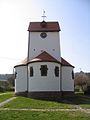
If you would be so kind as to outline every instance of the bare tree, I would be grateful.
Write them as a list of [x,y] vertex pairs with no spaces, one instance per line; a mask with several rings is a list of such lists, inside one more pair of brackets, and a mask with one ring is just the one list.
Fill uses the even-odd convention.
[[76,85],[80,86],[83,91],[84,91],[85,88],[87,88],[88,76],[83,72],[81,70],[79,74],[78,72],[75,76],[75,86],[78,86]]
[[15,75],[13,73],[8,79],[8,81],[11,86],[15,86]]

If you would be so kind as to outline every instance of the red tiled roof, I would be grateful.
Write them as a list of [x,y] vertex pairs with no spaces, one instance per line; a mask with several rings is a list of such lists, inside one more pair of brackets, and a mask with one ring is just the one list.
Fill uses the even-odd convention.
[[43,52],[36,57],[29,61],[28,61],[26,57],[23,61],[20,61],[22,62],[14,67],[18,66],[27,65],[28,63],[37,62],[56,62],[62,65],[63,66],[70,66],[74,68],[74,66],[73,66],[64,59],[61,57],[61,62],[56,59],[45,51]]
[[61,57],[61,62],[62,66],[68,66],[75,67],[73,66],[64,59]]
[[60,61],[59,61],[49,54],[45,51],[43,52],[29,62],[42,61],[52,62],[56,62],[60,63]]
[[33,32],[49,32],[60,31],[59,23],[57,22],[47,22],[44,21],[40,22],[30,22],[28,29],[28,31]]
[[31,62],[43,61],[47,62],[46,61],[50,62],[54,62],[61,63],[62,66],[68,66],[75,67],[71,65],[71,64],[61,57],[61,62],[56,59],[49,54],[45,51],[43,52],[39,55],[30,61]]

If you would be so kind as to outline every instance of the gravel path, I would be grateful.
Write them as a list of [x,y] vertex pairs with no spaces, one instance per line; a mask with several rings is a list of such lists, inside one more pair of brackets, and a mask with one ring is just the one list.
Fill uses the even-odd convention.
[[24,109],[16,108],[0,108],[0,110],[6,111],[4,110],[13,111],[44,111],[42,112],[51,111],[51,112],[54,111],[79,111],[90,114],[90,109],[78,109],[80,108],[74,109],[30,109],[22,108]]
[[17,108],[0,108],[0,110],[10,110],[15,111],[13,110],[20,111],[78,111],[80,109],[34,109],[22,108],[23,109]]
[[0,107],[4,106],[4,105],[13,100],[17,98],[15,97],[11,97],[13,98],[10,98],[5,101],[0,103]]

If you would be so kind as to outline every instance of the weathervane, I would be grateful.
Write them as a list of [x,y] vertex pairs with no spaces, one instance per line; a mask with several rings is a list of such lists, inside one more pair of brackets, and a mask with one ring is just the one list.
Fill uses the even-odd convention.
[[45,14],[45,10],[43,10],[43,16],[41,16],[43,19],[44,22],[46,17]]

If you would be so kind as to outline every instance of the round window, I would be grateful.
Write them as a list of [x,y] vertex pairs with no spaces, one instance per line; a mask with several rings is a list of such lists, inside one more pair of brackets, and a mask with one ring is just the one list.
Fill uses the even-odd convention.
[[39,35],[43,38],[46,38],[47,36],[48,35],[44,32],[43,32]]

